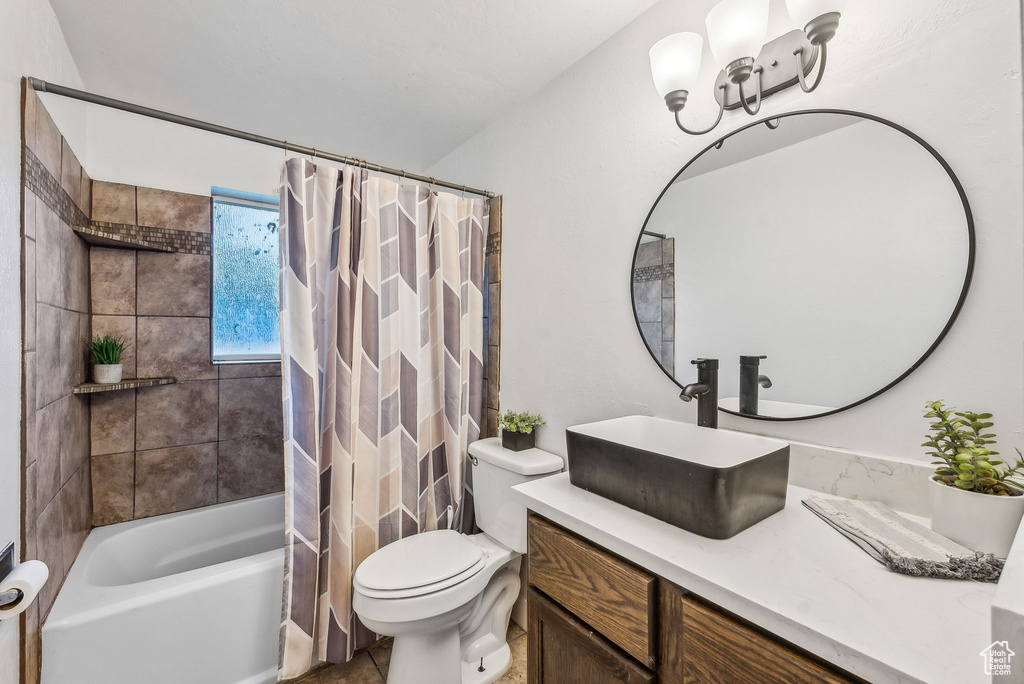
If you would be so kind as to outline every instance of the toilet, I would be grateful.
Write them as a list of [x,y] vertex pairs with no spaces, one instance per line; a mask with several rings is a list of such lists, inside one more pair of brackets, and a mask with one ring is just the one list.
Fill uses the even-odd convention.
[[511,499],[511,487],[562,470],[562,458],[535,448],[514,453],[501,447],[499,438],[476,441],[469,448],[478,534],[464,535],[452,530],[434,530],[396,541],[374,552],[359,565],[354,576],[353,609],[365,626],[379,634],[394,637],[388,677],[388,684],[490,684],[507,672],[511,659],[506,637],[510,614],[520,590],[520,561],[527,548],[527,513],[525,507]]

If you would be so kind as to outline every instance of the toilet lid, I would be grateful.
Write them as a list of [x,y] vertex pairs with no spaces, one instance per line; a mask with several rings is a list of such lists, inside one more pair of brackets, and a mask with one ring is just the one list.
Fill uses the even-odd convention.
[[358,566],[355,578],[360,585],[369,589],[392,591],[433,585],[465,572],[479,563],[483,554],[482,549],[468,540],[465,536],[452,530],[437,530],[423,533],[396,541],[374,552]]

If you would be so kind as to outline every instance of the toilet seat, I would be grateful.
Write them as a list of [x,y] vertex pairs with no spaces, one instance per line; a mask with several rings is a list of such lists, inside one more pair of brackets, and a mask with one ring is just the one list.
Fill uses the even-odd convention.
[[487,558],[480,546],[471,542],[466,536],[452,530],[435,530],[399,540],[374,552],[357,568],[353,581],[364,595],[375,598],[396,599],[424,595],[459,584],[481,571],[486,564]]

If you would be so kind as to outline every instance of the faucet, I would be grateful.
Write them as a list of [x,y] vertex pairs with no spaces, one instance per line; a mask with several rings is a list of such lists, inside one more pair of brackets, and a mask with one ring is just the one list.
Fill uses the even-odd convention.
[[760,354],[760,356],[740,356],[739,405],[739,412],[744,415],[758,415],[759,387],[766,389],[772,387],[772,382],[768,376],[759,373],[759,362],[768,357]]
[[679,398],[687,403],[696,396],[698,398],[697,421],[698,426],[712,428],[718,428],[718,375],[719,363],[717,359],[699,358],[691,361],[692,364],[697,366],[697,382],[684,386]]

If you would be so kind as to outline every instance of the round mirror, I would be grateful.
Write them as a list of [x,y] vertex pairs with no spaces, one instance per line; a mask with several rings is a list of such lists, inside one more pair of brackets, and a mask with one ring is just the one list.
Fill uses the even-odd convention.
[[961,309],[969,287],[974,259],[974,224],[963,188],[945,161],[923,139],[892,123],[870,115],[840,111],[797,112],[749,125],[717,141],[683,167],[664,190],[649,213],[636,245],[631,279],[635,321],[653,358],[680,387],[696,381],[692,358],[719,358],[719,407],[727,412],[765,420],[795,420],[831,414],[858,405],[889,389],[918,367],[943,339]]

